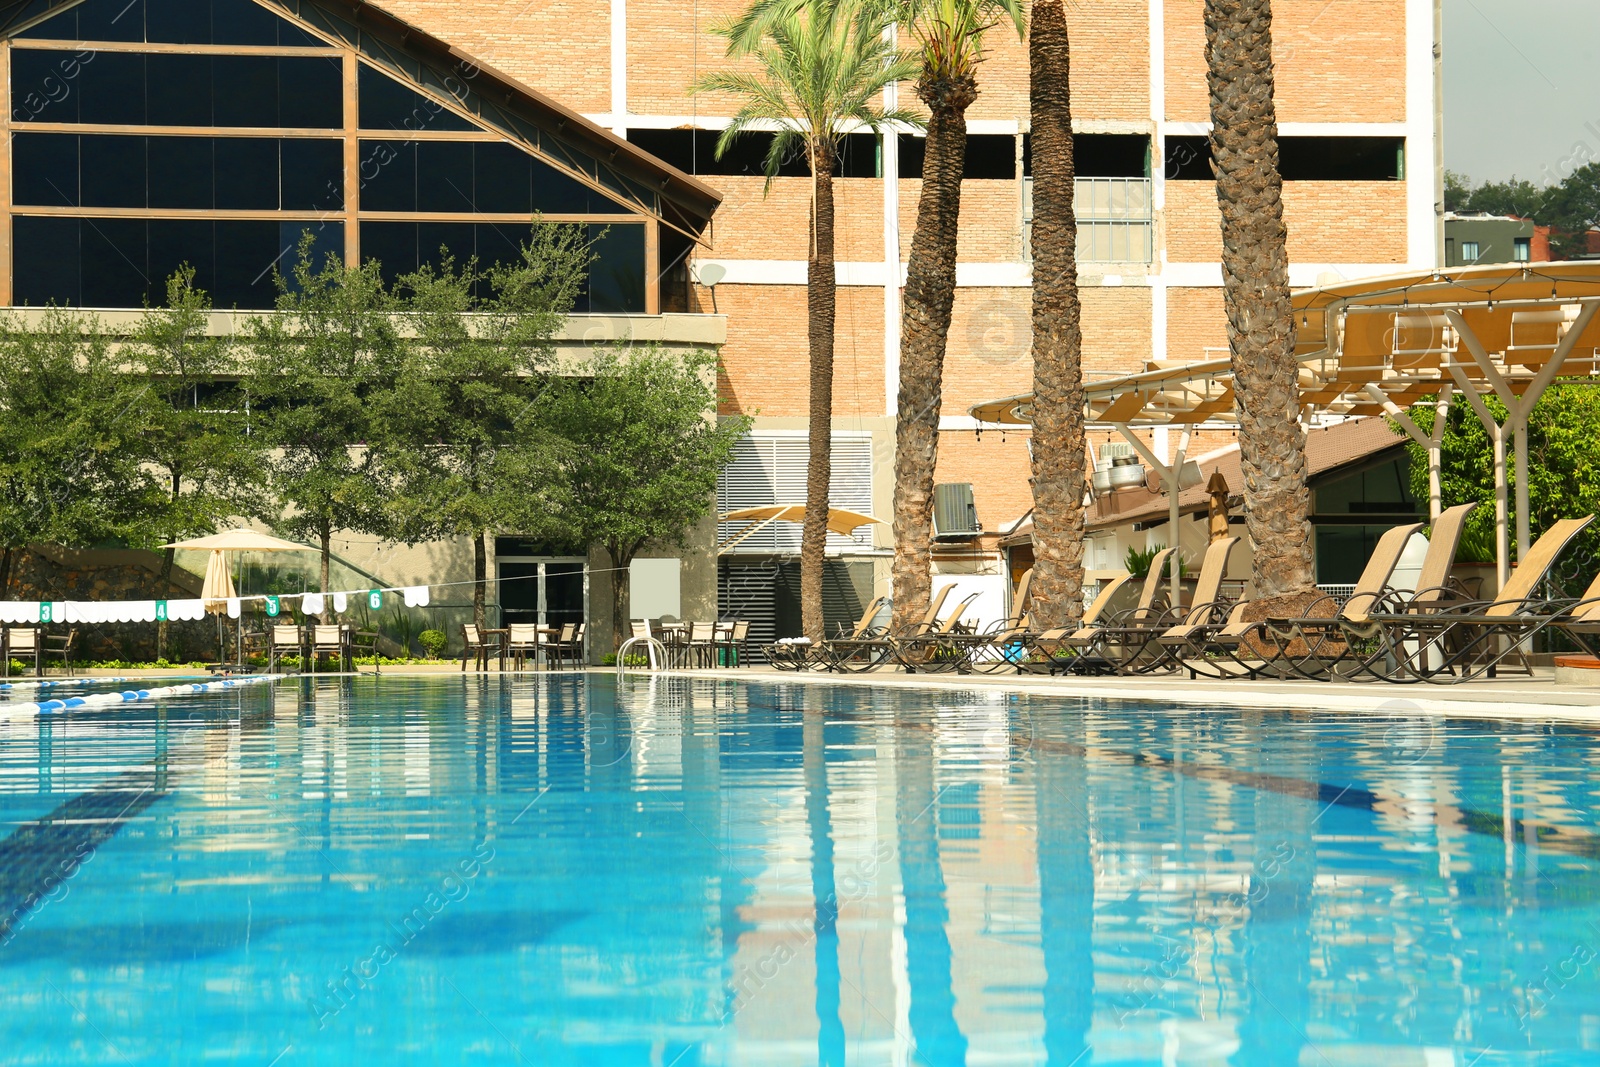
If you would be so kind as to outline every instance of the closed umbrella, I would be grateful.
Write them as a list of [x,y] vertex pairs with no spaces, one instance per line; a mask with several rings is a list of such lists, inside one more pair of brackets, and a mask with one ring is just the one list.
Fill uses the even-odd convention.
[[209,558],[201,593],[205,610],[211,614],[221,615],[227,611],[227,602],[237,595],[229,569],[226,552],[219,550],[212,550]]
[[1228,500],[1230,489],[1220,470],[1215,470],[1207,484],[1206,490],[1209,495],[1209,540],[1214,543],[1229,536],[1229,517]]

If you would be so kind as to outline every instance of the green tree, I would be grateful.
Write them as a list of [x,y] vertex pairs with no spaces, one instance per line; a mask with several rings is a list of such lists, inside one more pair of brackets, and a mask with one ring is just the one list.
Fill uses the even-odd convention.
[[886,21],[859,0],[815,0],[765,14],[759,6],[716,31],[728,39],[730,56],[753,50],[760,73],[721,71],[700,79],[694,91],[730,93],[742,103],[716,145],[719,158],[737,138],[755,129],[778,129],[765,160],[768,188],[782,161],[798,149],[808,162],[813,182],[808,260],[809,444],[806,503],[800,554],[802,626],[808,638],[823,640],[822,584],[829,498],[836,305],[834,174],[845,134],[861,126],[878,132],[886,122],[921,125],[910,112],[885,111],[874,103],[887,87],[916,74],[916,65],[902,58],[885,35]]
[[543,428],[522,418],[554,361],[554,336],[567,320],[593,258],[585,227],[535,223],[519,261],[481,271],[474,259],[459,265],[445,253],[439,268],[428,266],[397,281],[414,338],[403,372],[375,406],[377,461],[395,534],[408,542],[467,537],[474,545],[474,616],[478,626],[486,625],[487,537],[507,529],[535,535],[552,523],[555,490],[544,476],[553,465],[555,443]]
[[35,323],[14,315],[0,318],[0,513],[0,599],[8,594],[16,552],[31,544],[48,543],[77,547],[139,539],[145,515],[159,503],[153,482],[139,466],[136,410],[140,402],[139,381],[125,374],[112,355],[111,343],[96,318],[52,307]]
[[1591,163],[1573,171],[1561,184],[1546,193],[1538,220],[1552,226],[1552,252],[1557,259],[1577,258],[1588,253],[1587,233],[1600,224],[1600,163]]
[[332,533],[341,529],[383,535],[387,518],[372,467],[371,440],[376,409],[384,391],[393,387],[407,349],[396,323],[397,301],[386,286],[376,261],[352,269],[333,253],[319,266],[313,261],[311,236],[303,237],[290,278],[279,277],[278,316],[253,319],[246,328],[253,352],[250,385],[256,407],[252,427],[269,453],[267,462],[274,501],[265,517],[284,535],[311,541],[320,548],[320,589],[329,592]]
[[553,379],[523,420],[539,430],[555,433],[564,443],[556,469],[568,501],[561,517],[571,541],[604,547],[613,569],[611,617],[616,648],[628,631],[629,567],[646,545],[685,544],[692,530],[714,510],[717,476],[750,426],[745,416],[717,419],[716,357],[708,355],[663,353],[655,350],[597,353],[581,376]]
[[1210,140],[1222,226],[1224,298],[1237,407],[1247,527],[1253,548],[1252,576],[1263,611],[1294,610],[1315,591],[1304,435],[1299,419],[1298,364],[1295,357],[1295,323],[1291,306],[1274,97],[1271,0],[1205,0],[1204,13],[1211,121]]
[[[1590,473],[1600,466],[1600,391],[1581,385],[1554,385],[1540,399],[1529,414],[1529,521],[1535,537],[1556,521],[1600,512],[1600,485]],[[1494,470],[1492,441],[1466,399],[1457,395],[1451,402],[1441,446],[1440,486],[1443,507],[1476,501],[1482,505],[1469,516],[1462,545],[1494,545]],[[1580,534],[1576,549],[1569,549],[1566,559],[1583,561],[1586,570],[1570,590],[1576,596],[1593,572],[1595,559],[1600,558],[1600,532],[1591,528]],[[1428,493],[1426,452],[1419,444],[1408,443],[1412,495],[1425,500]],[[1517,524],[1514,468],[1508,471],[1508,532],[1513,559],[1517,553],[1515,535]],[[1408,414],[1423,431],[1431,432],[1436,410],[1431,400],[1417,403]],[[1505,420],[1507,411],[1495,396],[1484,396],[1485,405],[1496,419]],[[1471,553],[1493,559],[1492,546],[1487,553]]]
[[[147,307],[122,354],[143,382],[143,398],[135,412],[140,458],[156,476],[162,496],[161,506],[147,517],[152,532],[162,544],[211,532],[229,517],[252,511],[263,459],[254,436],[248,432],[245,390],[238,381],[237,353],[228,338],[209,335],[210,297],[194,287],[195,269],[185,264],[167,280],[167,305],[157,308]],[[166,548],[158,578],[158,595],[169,596],[175,552]]]
[[1033,350],[1034,384],[1032,465],[1035,566],[1032,583],[1036,618],[1041,626],[1058,628],[1082,617],[1086,448],[1081,351],[1080,303],[1076,275],[1075,164],[1071,124],[1070,37],[1064,0],[1035,0],[1029,27],[1030,91],[1034,215],[1031,232],[1033,259]]

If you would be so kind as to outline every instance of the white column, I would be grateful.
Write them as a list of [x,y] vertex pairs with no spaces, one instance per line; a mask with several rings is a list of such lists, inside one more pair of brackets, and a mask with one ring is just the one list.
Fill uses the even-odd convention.
[[1152,318],[1151,329],[1151,358],[1158,360],[1169,359],[1167,343],[1168,321],[1168,295],[1167,280],[1162,270],[1165,260],[1164,233],[1165,188],[1164,167],[1165,73],[1164,0],[1149,0],[1150,117],[1151,125],[1151,197],[1153,226],[1160,241],[1152,245],[1153,259],[1151,281]]
[[1412,269],[1432,269],[1442,265],[1440,229],[1442,225],[1442,166],[1440,118],[1435,55],[1436,18],[1440,0],[1405,0],[1406,109],[1406,142],[1407,258]]
[[[884,368],[886,416],[897,416],[900,331],[901,326],[899,197],[898,192],[898,133],[888,129],[881,136],[882,149],[884,288]],[[884,107],[890,111],[898,106],[898,88],[892,84],[884,92]],[[884,32],[892,37],[895,31],[892,27]]]
[[[618,136],[626,136],[628,105],[627,96],[627,0],[611,0],[610,12],[611,20],[610,62],[611,66],[611,110],[612,130]],[[695,47],[698,42],[691,42],[691,47]]]

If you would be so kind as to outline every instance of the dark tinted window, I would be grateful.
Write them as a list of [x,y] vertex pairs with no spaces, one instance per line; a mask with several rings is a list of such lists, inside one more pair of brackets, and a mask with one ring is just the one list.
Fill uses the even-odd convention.
[[[720,159],[716,155],[716,144],[721,135],[719,131],[675,129],[668,130],[630,129],[626,139],[665,162],[689,174],[764,176],[766,159],[773,140],[773,134],[758,132],[742,134],[733,141]],[[870,132],[846,135],[835,171],[837,177],[881,177],[878,137]],[[810,169],[802,153],[795,152],[785,159],[779,170],[779,176],[809,176]]]
[[[1104,177],[1141,178],[1149,177],[1149,139],[1146,135],[1090,134],[1079,133],[1073,137],[1074,167],[1076,177],[1093,178]],[[1024,135],[1024,175],[1032,176],[1031,135]]]
[[[1391,181],[1404,179],[1404,139],[1387,137],[1279,137],[1280,173],[1285,181]],[[1164,169],[1169,180],[1213,180],[1209,139],[1203,136],[1167,137]]]
[[[528,228],[512,224],[363,222],[361,232],[363,258],[379,262],[388,281],[416,270],[423,263],[438,264],[443,247],[460,261],[476,255],[483,266],[516,261]],[[591,270],[589,283],[575,305],[575,313],[643,313],[645,306],[644,226],[632,224],[588,227],[597,259]]]
[[58,40],[247,45],[295,47],[327,45],[250,0],[87,0],[19,35],[26,38]]
[[38,306],[50,303],[87,307],[140,307],[146,299],[157,304],[165,297],[165,279],[185,262],[196,268],[196,284],[210,293],[215,306],[259,310],[274,307],[276,295],[272,268],[291,259],[302,232],[310,228],[317,236],[317,255],[343,248],[342,224],[262,221],[71,219],[18,216],[15,220],[14,267],[17,304]]
[[40,121],[90,124],[333,128],[342,128],[343,96],[342,65],[338,57],[202,56],[168,54],[80,53],[19,49],[12,52],[13,117],[17,122]]
[[621,212],[626,209],[512,145],[496,142],[361,142],[362,209],[366,211],[452,212],[576,214]]
[[148,208],[322,211],[343,209],[341,142],[309,139],[166,137],[16,133],[13,138],[14,201],[19,205],[107,208]]
[[359,68],[359,122],[362,129],[419,131],[427,130],[465,131],[479,128],[472,123],[382,72],[363,64]]

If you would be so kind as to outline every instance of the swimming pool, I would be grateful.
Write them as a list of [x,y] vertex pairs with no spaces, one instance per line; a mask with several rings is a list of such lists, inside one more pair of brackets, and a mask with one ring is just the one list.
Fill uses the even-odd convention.
[[0,1043],[7,1063],[300,1063],[755,1064],[1475,1064],[1600,1062],[1600,863],[1595,816],[1600,760],[1591,734],[1565,726],[1430,721],[1397,704],[1371,715],[1199,710],[1011,694],[636,677],[619,694],[609,676],[311,679],[108,711],[0,723]]

